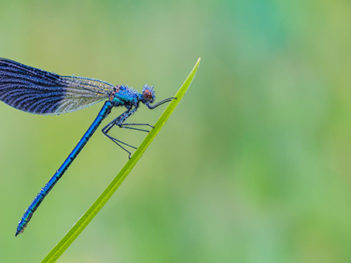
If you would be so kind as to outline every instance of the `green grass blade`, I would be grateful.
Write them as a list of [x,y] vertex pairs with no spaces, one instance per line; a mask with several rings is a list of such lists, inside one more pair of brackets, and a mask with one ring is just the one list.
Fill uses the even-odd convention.
[[127,176],[143,154],[170,116],[171,114],[182,99],[190,85],[198,68],[201,59],[199,58],[192,70],[182,85],[177,92],[175,96],[178,99],[171,101],[157,122],[154,128],[150,131],[132,157],[125,165],[118,174],[99,197],[57,245],[52,249],[42,262],[55,262],[73,242],[103,207]]

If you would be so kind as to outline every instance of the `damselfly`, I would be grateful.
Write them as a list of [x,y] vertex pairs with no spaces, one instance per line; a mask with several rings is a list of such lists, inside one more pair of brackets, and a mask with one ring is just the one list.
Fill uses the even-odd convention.
[[122,106],[126,108],[124,112],[105,126],[102,130],[103,134],[128,153],[128,157],[131,158],[131,151],[127,148],[136,149],[136,147],[110,136],[109,131],[115,126],[140,131],[149,132],[146,127],[153,128],[151,124],[133,123],[126,123],[126,120],[138,109],[140,102],[146,105],[149,109],[153,109],[163,104],[172,100],[174,98],[168,98],[153,104],[155,97],[153,87],[145,85],[140,93],[124,85],[119,85],[115,86],[109,83],[100,80],[82,77],[70,76],[63,76],[28,66],[22,64],[11,60],[0,58],[0,100],[17,109],[34,114],[47,115],[56,115],[75,111],[89,106],[93,104],[104,100],[105,102],[96,118],[78,143],[61,166],[55,173],[49,181],[42,189],[25,212],[17,227],[16,236],[24,230],[36,210],[45,197],[58,181],[82,149],[101,123],[110,113],[112,108]]

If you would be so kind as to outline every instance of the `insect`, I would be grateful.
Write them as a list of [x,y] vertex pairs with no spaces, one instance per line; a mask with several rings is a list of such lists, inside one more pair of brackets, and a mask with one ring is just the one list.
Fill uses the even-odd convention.
[[153,87],[145,85],[140,93],[124,85],[119,85],[115,86],[109,83],[100,80],[82,77],[70,76],[63,76],[35,68],[7,59],[0,58],[0,100],[17,109],[34,114],[47,115],[56,115],[75,111],[84,108],[101,101],[105,101],[101,109],[96,118],[75,147],[60,167],[48,182],[42,189],[25,212],[17,227],[16,236],[24,230],[33,215],[43,200],[58,181],[85,145],[101,123],[111,112],[112,108],[121,106],[127,108],[124,112],[105,126],[102,130],[103,134],[105,135],[121,148],[128,153],[128,157],[131,158],[131,152],[128,148],[135,149],[137,148],[109,135],[109,131],[115,126],[140,131],[148,132],[147,128],[153,128],[151,124],[135,123],[126,123],[126,121],[131,115],[137,111],[140,103],[145,104],[151,110],[165,103],[170,102],[173,98],[168,98],[154,104],[155,96]]

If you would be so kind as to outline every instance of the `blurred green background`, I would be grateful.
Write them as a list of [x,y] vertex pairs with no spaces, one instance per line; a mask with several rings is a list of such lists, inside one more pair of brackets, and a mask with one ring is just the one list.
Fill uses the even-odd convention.
[[[199,56],[202,60],[198,73],[187,95],[136,167],[107,205],[58,262],[333,262],[351,262],[351,134],[350,47],[351,5],[349,1],[272,1],[112,1],[0,1],[0,56],[61,74],[93,77],[117,84],[127,84],[139,90],[145,82],[155,86],[158,99],[173,96]],[[16,226],[24,211],[40,189],[46,183],[75,145],[97,114],[102,104],[67,115],[42,117],[21,112],[0,102],[0,208],[0,262],[39,262],[63,236],[110,182],[127,160],[127,156],[98,131],[42,205],[22,236],[14,237]],[[133,121],[154,123],[164,109],[150,111],[142,107],[133,117]],[[144,135],[117,129],[112,134],[133,144],[139,144]],[[107,121],[121,113],[118,108]]]

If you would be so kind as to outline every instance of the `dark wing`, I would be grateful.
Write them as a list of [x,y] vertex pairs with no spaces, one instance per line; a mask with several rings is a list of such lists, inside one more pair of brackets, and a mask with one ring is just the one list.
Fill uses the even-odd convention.
[[102,100],[106,99],[113,90],[113,85],[99,80],[87,78],[71,76],[63,76],[21,64],[17,62],[0,58],[0,100],[17,109],[28,112],[38,114],[58,114],[75,111],[93,104]]

